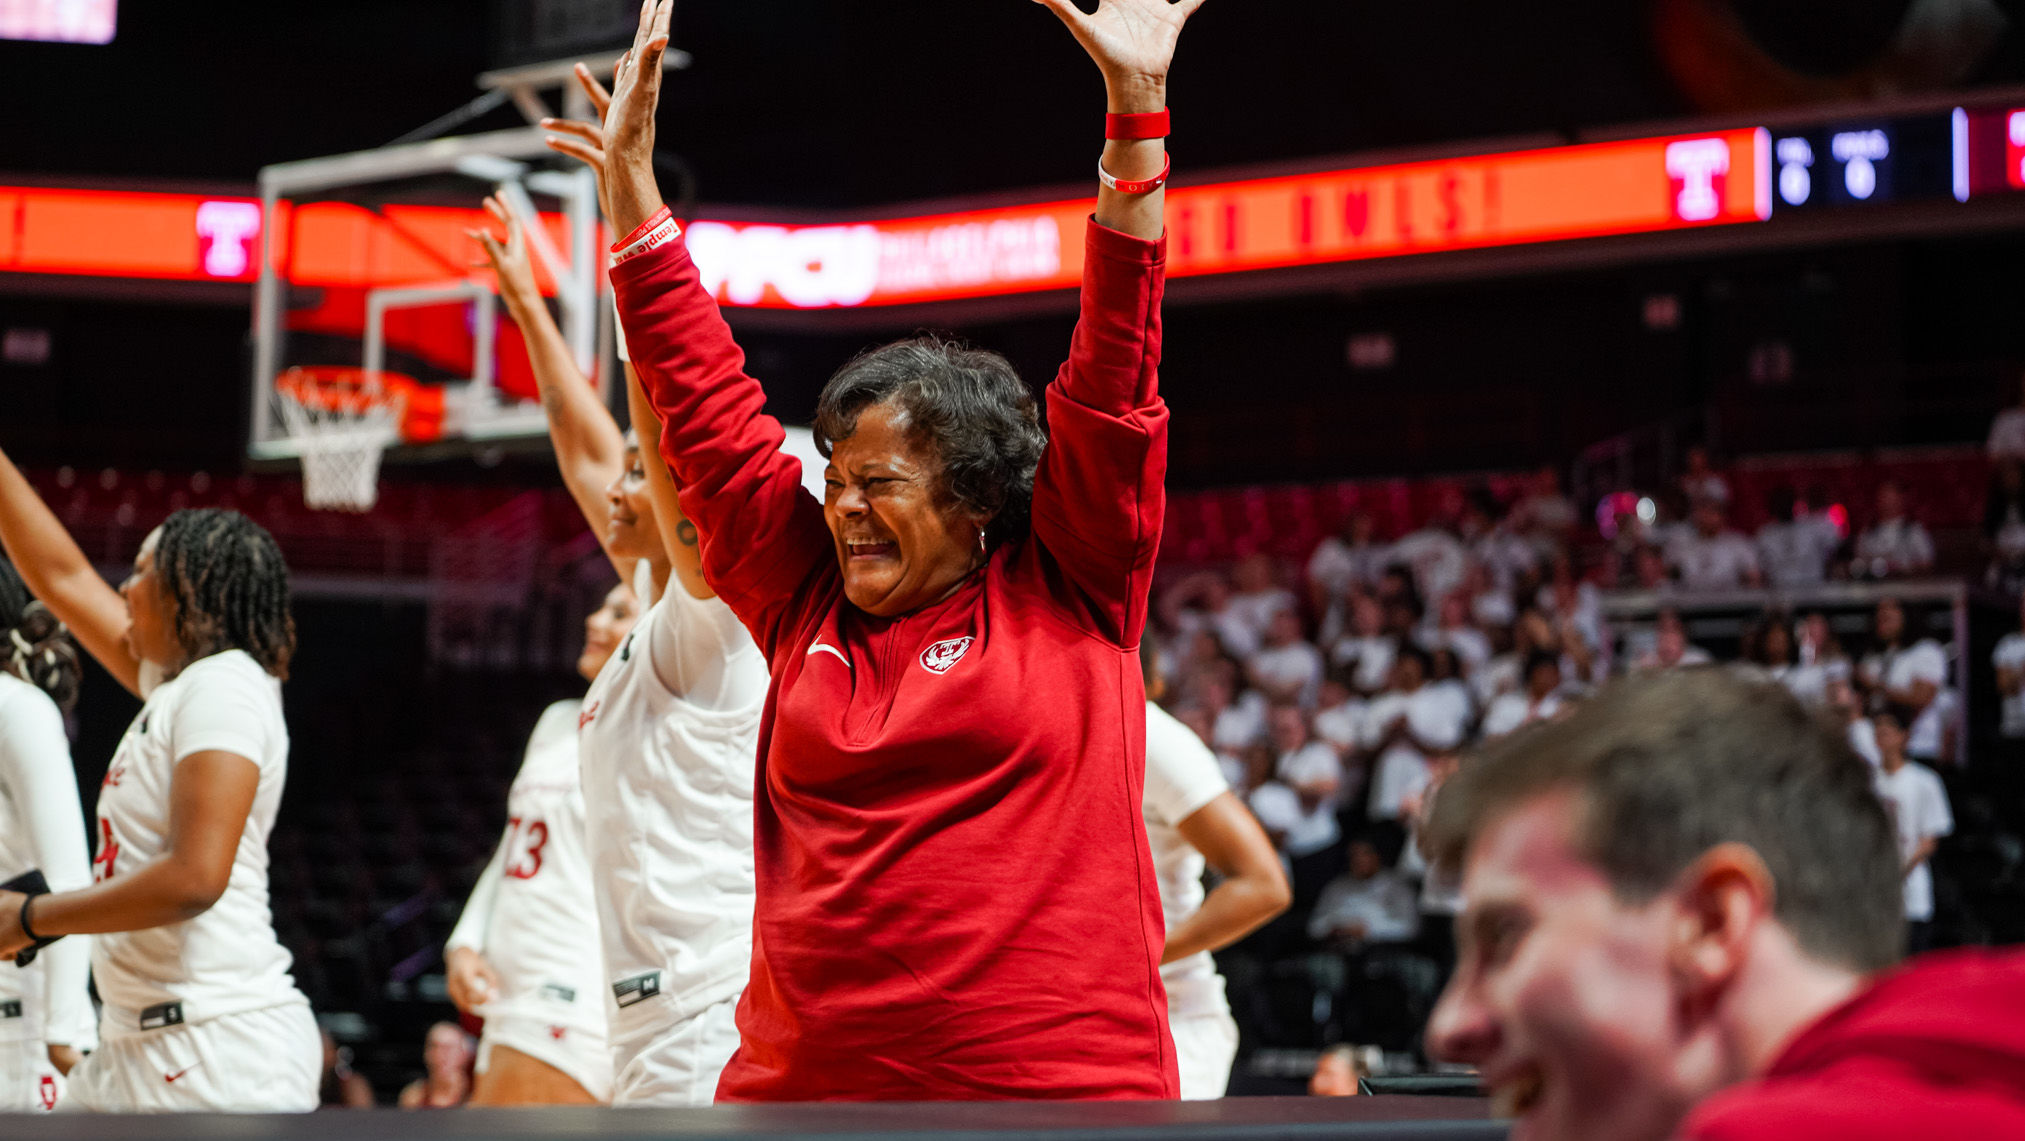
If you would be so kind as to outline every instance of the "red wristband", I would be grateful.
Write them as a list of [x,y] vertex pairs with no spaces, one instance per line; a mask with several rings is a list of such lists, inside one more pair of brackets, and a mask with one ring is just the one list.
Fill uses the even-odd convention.
[[615,246],[608,263],[613,269],[627,261],[651,252],[679,238],[683,230],[665,205],[630,235],[626,241]]
[[1117,192],[1132,195],[1149,193],[1162,187],[1167,180],[1171,169],[1171,155],[1167,155],[1161,172],[1153,178],[1144,180],[1127,180],[1114,178],[1104,167],[1101,158],[1098,167],[1100,181],[1104,186]]
[[663,222],[672,218],[672,211],[668,206],[664,205],[625,237],[612,245],[610,252],[616,254],[642,238]]
[[1135,140],[1165,138],[1170,134],[1170,116],[1167,108],[1156,112],[1123,114],[1106,114],[1106,138],[1110,140]]

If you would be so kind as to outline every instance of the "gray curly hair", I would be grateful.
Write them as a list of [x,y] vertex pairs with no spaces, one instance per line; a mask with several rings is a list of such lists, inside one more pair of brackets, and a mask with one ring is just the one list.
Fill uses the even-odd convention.
[[814,425],[815,444],[827,459],[835,443],[850,437],[864,408],[890,402],[907,415],[910,434],[929,443],[941,464],[941,493],[972,510],[991,516],[984,535],[989,548],[1024,538],[1029,530],[1035,472],[1047,442],[1034,396],[1005,357],[936,336],[923,336],[868,350],[844,366],[827,382],[819,398]]

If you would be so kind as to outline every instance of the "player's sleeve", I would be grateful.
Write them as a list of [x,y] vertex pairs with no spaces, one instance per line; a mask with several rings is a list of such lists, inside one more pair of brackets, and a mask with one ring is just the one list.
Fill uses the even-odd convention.
[[[32,866],[41,869],[53,892],[89,887],[91,880],[83,817],[67,737],[59,709],[38,692],[9,701],[0,710],[0,785],[15,803]],[[72,935],[43,951],[48,998],[42,1037],[51,1044],[88,1048],[95,1044],[95,1021],[87,992],[90,937]]]
[[1104,227],[1092,219],[1086,228],[1081,307],[1069,358],[1046,391],[1049,440],[1034,480],[1032,537],[1076,588],[1104,637],[1124,647],[1137,646],[1145,625],[1152,574],[1163,521],[1169,413],[1157,390],[1166,242],[1142,240]]
[[250,664],[246,670],[235,668],[238,663],[224,663],[182,690],[171,713],[170,749],[173,765],[199,752],[220,751],[246,758],[265,772],[275,757],[285,754],[285,743],[273,739],[280,723],[276,694],[266,675]]
[[504,866],[508,856],[507,847],[511,836],[510,831],[501,838],[492,856],[476,881],[464,909],[445,944],[445,951],[467,948],[483,953],[486,947],[498,890],[503,878]]
[[677,239],[623,260],[610,273],[624,330],[644,392],[663,426],[659,448],[676,483],[683,513],[698,526],[705,577],[768,651],[813,576],[838,573],[821,505],[803,488],[800,462],[780,450],[785,433],[778,421],[765,413],[766,393],[745,371],[745,361],[682,240]]
[[1145,805],[1154,818],[1173,827],[1229,789],[1213,752],[1189,729],[1156,704],[1147,703],[1147,752],[1145,784]]
[[695,598],[672,581],[664,601],[642,618],[656,676],[666,690],[704,708],[725,710],[745,708],[763,699],[770,680],[767,663],[740,618],[725,600]]

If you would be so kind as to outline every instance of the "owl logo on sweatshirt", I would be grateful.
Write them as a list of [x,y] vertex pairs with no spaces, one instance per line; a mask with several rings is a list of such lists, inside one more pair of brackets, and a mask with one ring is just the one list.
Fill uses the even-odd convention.
[[974,641],[970,635],[937,642],[926,648],[920,658],[921,665],[932,673],[945,674],[961,660]]

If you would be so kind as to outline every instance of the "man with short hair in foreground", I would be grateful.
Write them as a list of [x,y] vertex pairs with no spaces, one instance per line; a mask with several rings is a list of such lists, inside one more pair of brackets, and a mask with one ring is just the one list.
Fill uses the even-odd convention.
[[1443,788],[1427,837],[1437,858],[1463,868],[1466,909],[1458,921],[1460,963],[1428,1026],[1432,1053],[1478,1067],[1501,1112],[1518,1117],[1513,1141],[1806,1138],[2025,1137],[2025,953],[1975,950],[1932,955],[1894,971],[1903,943],[1898,845],[1865,763],[1782,689],[1711,669],[1618,682],[1564,720],[1532,726],[1490,745]]

